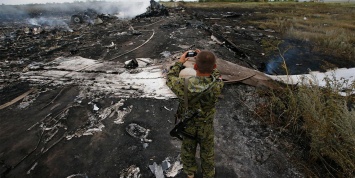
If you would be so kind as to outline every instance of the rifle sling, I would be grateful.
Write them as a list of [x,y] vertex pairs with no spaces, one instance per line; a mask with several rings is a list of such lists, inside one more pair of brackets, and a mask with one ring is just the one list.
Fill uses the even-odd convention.
[[[212,84],[204,91],[200,93],[194,98],[190,101],[190,104],[193,103],[197,102],[203,95],[207,93],[210,89],[216,85],[216,84],[215,80],[216,81],[215,77],[212,76],[213,80],[212,79]],[[187,96],[188,86],[188,78],[185,78],[184,89],[184,99],[185,111],[189,110],[188,109],[188,100]]]
[[[178,128],[177,129],[178,125],[176,125],[173,130],[172,129],[174,135],[177,133],[179,133],[183,135],[188,138],[197,140],[198,138],[195,136],[187,132],[184,129]],[[184,99],[185,113],[188,109],[188,99],[187,95],[188,87],[188,78],[185,78],[184,87]],[[200,99],[200,97],[208,91],[214,86],[216,82],[215,83],[215,79],[212,75],[213,79],[213,84],[212,84],[203,92],[198,95],[194,98],[193,98],[192,102],[189,103],[195,103],[195,102]],[[194,118],[198,113],[197,112],[193,114],[194,115],[188,118],[184,118],[185,120],[180,121],[185,124]],[[180,137],[179,139],[181,139]]]

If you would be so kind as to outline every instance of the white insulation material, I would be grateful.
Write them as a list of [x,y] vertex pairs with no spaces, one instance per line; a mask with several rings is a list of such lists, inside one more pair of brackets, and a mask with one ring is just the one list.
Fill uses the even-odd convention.
[[[355,74],[355,68],[339,68],[341,69],[330,70],[326,72],[323,73],[319,72],[310,72],[309,74],[295,75],[267,75],[274,80],[280,81],[287,84],[302,84],[307,85],[314,84],[322,87],[326,86],[326,82],[325,78],[328,78],[333,81],[336,80],[343,84],[342,85],[341,88],[345,90],[351,89],[351,85],[355,80],[354,76]],[[346,93],[342,92],[339,93],[342,95],[346,95]],[[351,94],[355,94],[355,90],[349,93]]]
[[44,68],[37,70],[32,70],[22,73],[21,79],[29,81],[33,83],[41,84],[60,85],[78,85],[81,87],[87,88],[91,91],[107,94],[114,96],[126,98],[137,98],[142,97],[146,98],[167,99],[176,97],[166,85],[166,80],[163,71],[162,65],[157,65],[150,63],[149,59],[138,59],[140,62],[139,67],[135,69],[128,69],[124,68],[124,64],[119,62],[105,61],[99,61],[78,56],[73,57],[60,57],[51,62],[44,64]]

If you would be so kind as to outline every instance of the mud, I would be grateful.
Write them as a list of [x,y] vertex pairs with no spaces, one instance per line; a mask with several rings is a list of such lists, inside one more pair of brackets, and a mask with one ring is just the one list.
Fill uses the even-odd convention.
[[[178,104],[173,95],[165,94],[165,98],[154,99],[157,91],[151,92],[153,97],[147,97],[142,90],[130,87],[135,82],[126,83],[127,88],[116,88],[107,92],[101,92],[114,81],[106,76],[125,72],[133,74],[142,72],[144,68],[133,70],[123,68],[125,61],[138,58],[148,58],[153,61],[148,67],[163,65],[174,60],[173,55],[181,53],[191,48],[211,50],[220,58],[238,64],[263,71],[271,57],[264,54],[263,48],[260,44],[263,38],[282,38],[281,35],[267,29],[258,29],[247,24],[247,20],[255,17],[255,12],[243,9],[186,9],[178,8],[169,10],[170,17],[156,17],[127,20],[111,18],[98,25],[78,24],[71,24],[69,15],[54,16],[64,21],[73,32],[61,27],[47,28],[39,34],[26,33],[25,27],[34,28],[21,19],[17,22],[2,22],[0,65],[1,69],[0,92],[0,105],[8,102],[32,88],[38,89],[24,99],[0,111],[0,169],[1,177],[117,177],[131,171],[144,177],[155,177],[148,165],[161,164],[165,159],[177,160],[180,152],[180,141],[172,139],[168,134],[174,125],[174,115]],[[257,102],[264,99],[258,96],[255,88],[240,84],[229,84],[223,89],[223,96],[217,106],[217,114],[215,119],[216,177],[305,177],[303,169],[290,160],[295,157],[285,150],[286,141],[280,137],[278,132],[260,122],[260,118],[254,112]],[[67,66],[61,69],[53,63],[60,57],[73,59],[77,56],[90,59],[107,67],[100,70],[89,70]],[[150,130],[146,138],[152,142],[132,136],[125,130],[132,123]],[[41,74],[52,71],[75,73],[72,78],[55,75],[45,78]],[[295,73],[304,71],[308,64],[303,63]],[[219,44],[220,39],[228,39],[231,43],[227,45]],[[232,16],[222,17],[228,12],[238,12]],[[181,172],[174,177],[185,177]],[[213,34],[218,40],[210,39]],[[77,76],[91,76],[84,79]],[[137,47],[136,51],[128,52]],[[113,72],[115,67],[120,68]]]

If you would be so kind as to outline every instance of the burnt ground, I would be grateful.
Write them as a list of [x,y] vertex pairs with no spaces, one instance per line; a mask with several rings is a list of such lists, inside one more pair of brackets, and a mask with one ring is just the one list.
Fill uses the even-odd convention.
[[[39,25],[29,25],[25,18],[14,22],[3,20],[1,26],[0,66],[1,72],[0,105],[8,102],[32,88],[37,88],[28,97],[0,111],[0,172],[2,177],[117,177],[132,165],[139,167],[142,177],[155,177],[148,167],[155,162],[159,164],[168,157],[172,163],[178,159],[180,142],[170,137],[168,133],[173,128],[174,114],[178,103],[176,99],[160,99],[132,97],[124,99],[118,111],[125,114],[121,123],[115,123],[118,114],[110,114],[102,120],[101,110],[121,101],[122,97],[110,94],[92,93],[82,96],[82,92],[87,89],[75,84],[67,85],[53,85],[43,82],[35,82],[20,77],[22,73],[27,71],[29,65],[43,67],[44,63],[48,63],[59,57],[81,56],[99,61],[123,62],[136,58],[151,58],[157,64],[166,62],[167,58],[163,53],[178,54],[190,48],[195,48],[211,50],[220,58],[248,67],[265,71],[265,67],[271,56],[265,55],[260,41],[265,38],[282,38],[282,36],[269,29],[261,29],[248,25],[247,20],[255,17],[253,11],[242,9],[170,9],[170,17],[154,17],[130,20],[123,20],[113,17],[105,19],[103,23],[94,25],[70,23],[70,15],[51,14],[51,18],[59,19],[60,23],[54,26],[41,24],[47,28],[35,35],[34,30]],[[254,87],[236,83],[225,86],[222,97],[217,107],[218,112],[215,119],[216,177],[305,177],[305,171],[295,160],[298,147],[284,140],[279,133],[262,123],[254,111],[257,103],[263,99],[259,98]],[[153,141],[148,142],[132,136],[125,130],[132,122],[150,130],[147,138]],[[140,45],[152,36],[154,29],[154,36],[147,44],[130,53],[121,55]],[[222,45],[210,39],[212,34],[222,41],[228,39],[230,43]],[[306,71],[305,65],[297,66],[294,73]],[[225,18],[226,12],[236,12],[235,16]],[[82,134],[89,129],[97,129],[90,135]],[[323,70],[318,65],[317,59],[314,65],[316,70]],[[62,26],[60,22],[64,22],[69,26]],[[180,172],[176,177],[184,177]],[[93,110],[96,105],[100,111]],[[26,26],[33,32],[26,31]],[[125,112],[131,106],[131,111]],[[130,26],[139,32],[133,31]]]

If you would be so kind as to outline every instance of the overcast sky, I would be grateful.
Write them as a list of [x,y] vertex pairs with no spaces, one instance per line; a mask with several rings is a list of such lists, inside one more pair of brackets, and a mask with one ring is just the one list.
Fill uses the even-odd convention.
[[73,2],[73,0],[0,0],[1,4],[9,4],[13,5],[22,4],[37,3],[46,3],[50,2],[48,3],[57,2],[61,3],[64,2]]
[[[0,4],[14,5],[21,4],[39,3],[51,3],[55,2],[57,3],[70,2],[74,2],[74,0],[0,0]],[[108,1],[119,1],[123,2],[125,1],[129,2],[136,1],[151,1],[149,0],[105,0]],[[184,0],[187,1],[197,1],[195,0]],[[87,1],[85,0],[78,0],[81,1]],[[168,0],[161,0],[164,1],[170,1]]]
[[[74,2],[75,0],[0,0],[0,4],[5,4],[12,5],[21,4],[38,3],[51,3],[55,2],[57,3],[70,2]],[[104,0],[107,1],[115,1],[126,2],[124,1],[130,2],[134,1],[138,2],[145,1],[151,1],[149,0]],[[325,2],[332,1],[336,2],[337,1],[348,2],[348,0],[324,0]],[[182,0],[185,1],[199,1],[197,0]],[[350,2],[355,2],[355,0],[350,0]],[[78,1],[87,1],[85,0],[76,0]],[[159,0],[162,1],[170,1],[168,0]],[[305,0],[298,0],[300,1],[304,1]],[[157,0],[155,1],[160,1],[158,0]],[[178,0],[176,1],[181,1],[179,0]],[[308,0],[307,0],[306,1],[310,1]]]

